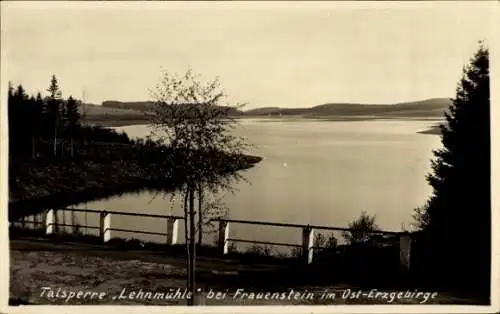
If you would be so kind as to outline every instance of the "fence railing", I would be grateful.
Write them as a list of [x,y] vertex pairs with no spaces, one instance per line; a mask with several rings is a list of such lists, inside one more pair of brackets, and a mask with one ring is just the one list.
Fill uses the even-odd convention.
[[[232,242],[239,242],[283,246],[301,248],[302,256],[305,263],[310,264],[313,262],[314,254],[314,230],[342,231],[347,232],[359,232],[361,231],[348,228],[314,225],[310,225],[270,222],[216,218],[212,218],[211,222],[218,222],[218,229],[217,246],[221,255],[227,255],[229,252],[229,244]],[[103,244],[111,240],[113,231],[134,233],[150,235],[157,235],[165,237],[165,244],[170,245],[178,244],[179,234],[179,221],[185,220],[183,216],[150,214],[88,209],[62,208],[60,209],[49,209],[44,211],[40,216],[34,214],[32,221],[26,221],[24,218],[16,222],[22,225],[29,224],[38,225],[48,235],[53,234],[57,232],[57,228],[62,226],[75,228],[74,224],[57,223],[57,211],[63,211],[89,213],[99,214],[99,226],[78,225],[79,228],[99,230],[99,236]],[[241,224],[293,228],[302,230],[302,244],[297,244],[267,241],[258,241],[245,239],[231,238],[229,232],[231,224]],[[166,223],[166,232],[156,232],[130,229],[112,228],[111,224],[113,215],[122,216],[133,216],[150,218],[155,219],[165,219]],[[394,236],[399,238],[400,266],[403,271],[409,271],[410,267],[411,239],[409,232],[380,231],[362,231],[366,234],[377,234]],[[10,227],[13,222],[9,222]]]

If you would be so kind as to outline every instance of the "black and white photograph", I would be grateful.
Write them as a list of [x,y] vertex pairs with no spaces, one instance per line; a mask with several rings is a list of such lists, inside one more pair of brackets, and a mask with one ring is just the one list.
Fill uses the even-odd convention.
[[1,106],[2,246],[6,247],[2,255],[2,313],[27,313],[38,308],[51,313],[68,313],[84,305],[84,312],[98,310],[100,305],[129,309],[147,305],[162,311],[187,307],[237,312],[251,307],[267,311],[308,312],[358,309],[405,312],[407,308],[424,312],[437,305],[475,306],[475,312],[498,312],[498,253],[495,232],[494,169],[493,108],[490,93],[490,55],[494,55],[494,32],[498,2],[295,2],[31,1],[1,1]]

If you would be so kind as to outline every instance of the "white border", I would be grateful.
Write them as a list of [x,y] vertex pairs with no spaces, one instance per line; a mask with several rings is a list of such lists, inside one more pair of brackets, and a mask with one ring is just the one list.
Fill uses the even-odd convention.
[[[499,265],[500,242],[498,228],[500,201],[499,197],[500,151],[500,121],[500,87],[498,83],[500,59],[499,57],[500,39],[496,31],[500,29],[499,3],[495,1],[464,1],[398,2],[311,2],[233,2],[215,3],[201,2],[189,3],[181,2],[167,3],[171,9],[186,8],[186,6],[196,6],[196,9],[211,9],[222,6],[243,9],[253,8],[272,9],[306,9],[312,6],[345,9],[354,9],[375,7],[380,8],[397,8],[448,7],[467,6],[471,7],[486,6],[491,7],[491,30],[488,40],[488,46],[490,50],[491,92],[492,176],[492,220],[493,224],[492,243],[492,306],[402,305],[349,305],[327,306],[240,306],[178,307],[144,306],[25,306],[11,307],[7,306],[9,293],[9,261],[7,208],[8,200],[8,177],[7,104],[7,85],[5,47],[1,44],[0,131],[0,205],[4,216],[0,221],[1,238],[0,245],[0,255],[2,259],[0,270],[0,313],[80,313],[97,312],[126,314],[133,313],[165,313],[166,309],[170,313],[230,313],[239,312],[250,313],[265,312],[298,313],[435,313],[491,313],[500,311],[499,297],[500,293],[498,284],[500,280]],[[34,2],[28,2],[31,7],[62,6],[70,7],[93,6],[126,6],[131,9],[153,9],[164,8],[166,4],[159,2],[114,2],[109,3],[95,2]],[[1,1],[1,15],[5,16],[5,5],[14,6],[19,4],[12,1]],[[4,19],[0,19],[2,24],[2,43],[4,35],[3,30]]]

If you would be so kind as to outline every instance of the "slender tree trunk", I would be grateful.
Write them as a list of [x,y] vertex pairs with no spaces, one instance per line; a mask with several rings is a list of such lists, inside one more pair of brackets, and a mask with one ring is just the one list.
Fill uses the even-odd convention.
[[198,245],[200,246],[202,245],[203,235],[203,210],[202,212],[203,204],[203,189],[202,185],[199,185],[198,190],[198,216],[199,214],[198,221]]
[[190,249],[191,253],[189,257],[190,257],[190,286],[191,297],[189,301],[188,305],[194,305],[194,297],[196,289],[195,284],[195,272],[196,250],[195,227],[195,207],[194,209],[195,190],[193,186],[190,186],[189,191],[189,213],[190,219],[189,223],[190,233]]
[[54,142],[53,149],[54,157],[58,156],[57,155],[57,127],[55,127],[54,130]]
[[190,248],[189,235],[188,218],[189,220],[188,209],[188,202],[189,190],[187,186],[186,185],[186,189],[184,191],[184,223],[185,231],[184,233],[185,237],[185,241],[187,256],[186,260],[187,280],[187,287],[188,291],[191,291],[191,285],[190,287],[191,281],[191,275],[190,271],[191,267]]
[[33,135],[32,138],[32,159],[34,160],[36,157],[35,140],[34,136]]
[[58,210],[54,210],[54,227],[55,233],[59,233],[60,228],[59,223],[60,225],[59,212]]

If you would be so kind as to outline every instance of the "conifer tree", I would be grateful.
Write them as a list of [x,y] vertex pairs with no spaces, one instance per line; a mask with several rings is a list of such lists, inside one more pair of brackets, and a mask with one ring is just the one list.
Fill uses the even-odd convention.
[[11,81],[9,81],[8,84],[8,99],[10,100],[12,98],[14,94],[14,90],[13,85]]
[[61,99],[62,95],[55,75],[52,75],[51,81],[48,89],[47,90],[49,93],[47,108],[48,110],[47,115],[49,124],[53,131],[53,151],[55,157],[57,154],[57,145],[58,129],[60,128],[61,120],[61,103],[62,103]]
[[[18,151],[18,146],[15,145],[19,143],[19,132],[20,108],[20,103],[18,95],[19,90],[23,88],[20,86],[15,90],[13,86],[9,81],[8,104],[8,118],[9,122],[8,126],[9,132],[9,151],[11,156],[15,156]],[[14,157],[10,159],[15,159]]]
[[80,116],[78,109],[78,105],[75,99],[71,96],[70,96],[65,104],[65,118],[67,125],[70,130],[70,132],[79,124]]
[[40,93],[37,93],[36,97],[33,97],[31,101],[31,117],[30,122],[32,141],[32,158],[35,158],[37,154],[36,151],[36,139],[41,137],[43,134],[43,118],[44,102],[42,98]]
[[42,121],[44,106],[44,102],[42,97],[40,93],[37,93],[35,100],[34,106],[35,106],[34,110],[36,113],[36,117],[37,117],[36,121],[36,125],[38,133],[39,135],[42,127]]
[[447,121],[441,126],[443,148],[434,152],[435,158],[432,162],[433,172],[426,177],[435,192],[424,207],[416,212],[417,224],[425,236],[425,245],[426,255],[431,263],[430,267],[440,276],[443,281],[454,285],[461,284],[488,294],[489,288],[491,257],[490,247],[491,243],[490,149],[490,98],[489,75],[489,50],[481,43],[477,52],[463,71],[463,76],[458,85],[455,97],[445,116]]
[[67,132],[70,138],[70,145],[71,157],[75,156],[74,155],[74,149],[73,140],[77,129],[79,124],[80,115],[78,109],[78,105],[76,101],[70,96],[65,104],[65,112],[64,110]]
[[29,136],[29,129],[26,128],[25,121],[23,121],[27,112],[29,112],[29,97],[26,93],[24,87],[19,84],[13,93],[12,98],[9,103],[9,137],[11,146],[11,150],[14,154],[21,153],[26,153],[27,149],[26,143]]

